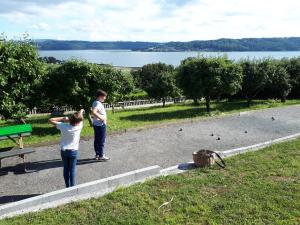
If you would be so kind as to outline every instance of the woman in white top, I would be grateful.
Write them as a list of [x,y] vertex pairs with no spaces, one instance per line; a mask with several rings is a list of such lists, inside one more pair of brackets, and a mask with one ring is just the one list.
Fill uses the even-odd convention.
[[76,185],[76,167],[80,137],[80,134],[83,127],[83,114],[84,110],[83,109],[78,112],[75,112],[72,116],[68,117],[63,117],[49,118],[49,122],[57,127],[61,132],[60,149],[61,147],[61,156],[63,161],[64,167],[63,173],[66,187],[70,187]]

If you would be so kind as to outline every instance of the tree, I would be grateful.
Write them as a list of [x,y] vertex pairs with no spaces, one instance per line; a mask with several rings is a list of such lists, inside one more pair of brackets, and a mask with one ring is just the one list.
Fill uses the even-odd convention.
[[269,78],[268,61],[267,59],[263,60],[251,60],[247,59],[249,60],[244,60],[240,62],[240,64],[243,69],[243,75],[242,92],[247,101],[247,104],[249,108],[252,100],[265,88]]
[[210,112],[210,103],[212,99],[217,98],[223,95],[232,95],[236,93],[241,87],[242,77],[242,72],[241,67],[230,60],[225,56],[221,57],[211,58],[202,57],[192,58],[182,61],[182,62],[178,69],[178,82],[184,93],[191,97],[199,99],[199,98],[204,97],[206,102],[206,108],[207,112]]
[[198,74],[198,69],[197,68],[198,66],[194,58],[190,57],[182,61],[180,66],[177,69],[177,73],[176,80],[177,84],[181,89],[182,90],[184,95],[188,98],[193,99],[195,104],[198,104],[198,100],[202,98],[203,96],[202,90],[200,89],[198,84],[196,81]]
[[62,63],[62,61],[55,58],[56,57],[48,56],[50,57],[44,56],[46,57],[39,57],[39,60],[48,64],[57,64]]
[[287,59],[283,59],[282,62],[284,65],[290,77],[291,85],[291,89],[290,96],[293,98],[300,98],[300,57],[294,57],[296,58]]
[[7,119],[17,119],[23,121],[27,114],[29,108],[33,102],[32,100],[37,91],[37,88],[45,71],[43,63],[39,62],[37,48],[33,46],[28,38],[25,34],[23,39],[18,41],[8,40],[4,37],[1,37],[0,44],[0,114]]
[[165,107],[165,103],[166,97],[174,97],[178,96],[179,92],[179,90],[176,85],[176,81],[173,66],[162,63],[156,63],[154,64],[148,64],[143,66],[139,72],[139,76],[138,80],[140,85],[142,89],[146,91],[150,97],[157,99],[162,99],[163,105]]
[[167,97],[171,97],[175,98],[175,97],[179,96],[179,90],[176,85],[176,81],[174,72],[165,71],[160,73],[159,73],[153,81],[152,84],[151,89],[148,89],[148,95],[151,97],[159,99],[162,99],[163,104],[163,108],[165,106],[166,98]]
[[123,101],[126,96],[130,94],[134,90],[135,86],[134,84],[134,80],[131,73],[129,71],[123,70],[117,70],[110,66],[97,66],[96,76],[94,77],[93,84],[94,84],[98,86],[94,87],[95,90],[101,87],[108,93],[107,101],[112,104],[112,108],[115,113],[114,104],[117,101]]
[[89,113],[93,99],[94,100],[96,91],[100,88],[108,92],[107,102],[113,103],[132,91],[134,87],[133,79],[130,73],[125,71],[115,69],[111,66],[91,64],[84,61],[75,60],[71,60],[52,68],[47,77],[44,81],[45,97],[50,99],[50,101],[55,105],[61,106],[68,105],[78,109],[82,107]]
[[82,107],[88,112],[93,95],[91,95],[90,84],[93,78],[94,73],[96,69],[93,65],[83,61],[73,60],[66,62],[59,66],[49,68],[48,76],[44,79],[44,83],[43,88],[45,91],[45,98],[48,98],[50,102],[54,105],[59,106],[63,106],[68,105],[78,109]]
[[291,90],[291,83],[290,76],[282,63],[276,60],[269,61],[270,64],[269,69],[269,78],[267,84],[267,88],[266,88],[269,94],[269,95],[280,98],[281,102],[285,102],[287,97]]

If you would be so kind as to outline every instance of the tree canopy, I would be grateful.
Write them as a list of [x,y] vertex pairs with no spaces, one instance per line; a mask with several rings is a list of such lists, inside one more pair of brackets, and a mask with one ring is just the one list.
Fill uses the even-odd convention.
[[61,106],[68,105],[78,109],[82,107],[88,112],[95,97],[96,92],[98,89],[102,89],[108,92],[108,102],[114,103],[115,101],[120,100],[126,95],[132,92],[134,88],[134,84],[132,76],[129,72],[115,69],[112,66],[91,64],[84,61],[75,60],[71,60],[52,68],[44,82],[45,98],[47,98],[55,105]]
[[8,40],[4,37],[1,38],[0,43],[0,114],[8,119],[20,119],[26,116],[29,108],[32,107],[32,99],[38,92],[37,88],[45,71],[44,68],[44,64],[39,61],[36,47],[30,44],[30,40],[25,35],[24,39],[17,41]]
[[140,85],[142,89],[146,91],[150,97],[158,99],[162,99],[163,103],[163,106],[165,106],[165,101],[166,97],[173,97],[173,98],[179,95],[179,90],[176,85],[175,75],[173,66],[162,63],[156,63],[154,64],[150,64],[144,65],[141,69],[138,74],[138,80]]
[[182,62],[178,69],[178,85],[182,88],[184,93],[192,98],[197,99],[204,97],[206,101],[206,107],[208,113],[210,110],[210,101],[215,98],[219,97],[226,94],[231,95],[235,94],[241,87],[242,77],[242,72],[241,67],[230,60],[225,56],[221,57],[211,58],[204,57],[190,58]]

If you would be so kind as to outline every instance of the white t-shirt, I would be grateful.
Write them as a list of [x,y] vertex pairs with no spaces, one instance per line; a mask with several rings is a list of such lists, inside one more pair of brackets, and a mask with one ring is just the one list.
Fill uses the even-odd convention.
[[83,123],[81,122],[79,125],[73,126],[67,123],[63,123],[61,122],[56,125],[56,126],[61,132],[61,137],[60,146],[62,150],[70,149],[73,150],[78,150],[79,146],[80,136],[81,131],[83,127]]
[[[98,113],[101,115],[105,116],[106,118],[106,111],[103,104],[99,101],[97,100],[93,102],[92,107],[93,109],[96,108]],[[96,126],[101,126],[105,123],[103,121],[99,119],[94,116],[93,117],[93,125]]]

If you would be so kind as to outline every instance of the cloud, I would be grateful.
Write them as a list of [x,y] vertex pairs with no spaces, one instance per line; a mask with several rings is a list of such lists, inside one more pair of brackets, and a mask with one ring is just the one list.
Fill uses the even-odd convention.
[[57,0],[50,1],[36,0],[24,1],[20,0],[2,0],[0,10],[1,30],[11,35],[21,35],[25,30],[35,38],[51,38],[97,40],[121,40],[144,41],[182,41],[203,39],[254,37],[295,36],[300,36],[300,31],[298,27],[300,20],[299,8],[300,2],[295,0],[276,1],[246,0],[145,0],[141,1],[133,0]]
[[41,31],[45,31],[49,30],[49,25],[46,23],[40,22],[40,23],[33,25],[32,26],[33,29],[36,29]]

